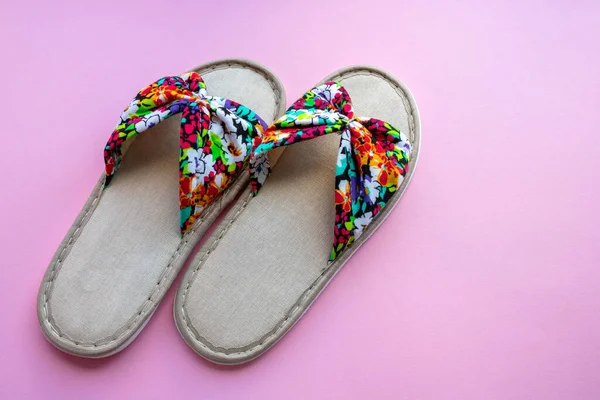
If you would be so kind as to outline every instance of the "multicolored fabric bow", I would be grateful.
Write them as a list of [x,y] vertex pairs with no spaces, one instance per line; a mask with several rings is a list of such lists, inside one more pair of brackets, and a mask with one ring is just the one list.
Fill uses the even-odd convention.
[[140,91],[121,115],[120,121],[106,145],[104,153],[107,186],[120,165],[122,154],[122,146],[125,141],[129,140],[175,114],[181,113],[179,166],[180,164],[180,222],[182,234],[186,232],[209,204],[224,190],[241,170],[250,155],[254,137],[261,136],[268,125],[256,114],[244,106],[223,98],[207,96],[205,83],[197,72],[191,72],[178,76],[164,77]]
[[256,194],[268,176],[270,167],[265,153],[274,148],[321,136],[334,132],[341,132],[341,143],[338,151],[335,186],[335,203],[336,211],[333,248],[329,259],[331,263],[347,246],[360,237],[364,230],[387,203],[400,185],[407,171],[411,148],[408,138],[389,124],[377,119],[355,117],[350,97],[347,92],[338,82],[327,82],[309,91],[292,105],[284,115],[267,128],[263,136],[254,138],[253,155],[250,161],[250,171],[253,189]]

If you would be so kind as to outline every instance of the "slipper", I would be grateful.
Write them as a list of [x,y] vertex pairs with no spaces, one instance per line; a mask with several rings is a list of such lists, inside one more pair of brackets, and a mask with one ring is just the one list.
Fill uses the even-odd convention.
[[254,137],[263,133],[268,124],[285,110],[285,91],[276,76],[261,65],[246,60],[230,59],[204,64],[182,75],[162,78],[142,90],[124,111],[104,150],[105,170],[87,202],[58,249],[45,274],[38,295],[37,312],[42,331],[50,342],[63,351],[78,356],[94,358],[109,356],[122,350],[136,337],[152,315],[192,249],[219,214],[249,184],[250,178],[246,171]]
[[[256,358],[272,346],[295,324],[343,265],[388,216],[405,191],[414,171],[419,154],[420,136],[419,114],[414,100],[407,87],[387,73],[375,68],[354,66],[334,73],[292,105],[260,138],[256,138],[250,162],[251,182],[192,261],[178,290],[174,307],[176,325],[184,340],[201,356],[219,364],[239,364]],[[286,147],[269,175],[269,163],[265,156],[269,150]]]

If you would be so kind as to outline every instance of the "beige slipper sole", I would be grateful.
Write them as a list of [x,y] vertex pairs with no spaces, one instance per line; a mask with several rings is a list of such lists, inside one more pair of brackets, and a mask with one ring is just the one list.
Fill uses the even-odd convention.
[[[242,171],[234,183],[222,192],[221,197],[211,204],[182,238],[179,226],[179,125],[181,117],[177,116],[162,122],[134,140],[123,160],[121,168],[108,189],[104,190],[104,174],[57,251],[45,274],[38,295],[37,314],[43,332],[49,341],[61,350],[74,355],[95,358],[108,356],[124,349],[139,333],[159,304],[190,252],[222,210],[248,185],[248,174]],[[285,91],[278,78],[263,66],[247,60],[229,59],[201,65],[194,69],[205,81],[209,95],[221,96],[238,102],[248,107],[270,123],[285,110]]]
[[207,359],[220,364],[240,364],[258,357],[271,347],[296,323],[344,264],[386,218],[403,195],[415,169],[420,149],[420,125],[418,111],[414,100],[406,86],[384,71],[370,67],[350,67],[336,72],[323,81],[337,80],[346,88],[352,99],[356,115],[381,119],[397,127],[409,137],[412,148],[407,176],[382,212],[377,215],[361,237],[351,245],[331,264],[326,264],[332,247],[335,206],[333,200],[336,158],[340,140],[338,135],[328,135],[289,146],[282,154],[258,196],[253,197],[250,187],[246,188],[210,238],[192,261],[178,290],[174,307],[174,316],[179,331],[188,344],[199,354]]

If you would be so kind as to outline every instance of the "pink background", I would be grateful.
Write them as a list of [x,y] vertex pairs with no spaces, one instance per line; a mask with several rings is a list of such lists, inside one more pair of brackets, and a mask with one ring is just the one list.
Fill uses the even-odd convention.
[[[0,284],[0,398],[108,399],[117,398],[290,399],[600,399],[600,159],[598,155],[600,115],[600,4],[596,1],[448,1],[436,2],[267,1],[145,2],[99,1],[87,5],[54,1],[1,3],[2,140],[0,228],[3,263]],[[215,366],[196,356],[180,338],[172,321],[172,289],[140,337],[123,353],[105,360],[82,360],[60,353],[44,340],[35,317],[35,296],[45,268],[91,190],[102,168],[101,150],[123,107],[139,88],[163,75],[175,74],[212,59],[237,56],[255,59],[277,72],[288,90],[288,103],[333,70],[354,63],[374,64],[390,71],[409,85],[418,100],[423,124],[422,153],[415,177],[401,205],[367,244],[351,260],[306,316],[280,343],[255,363],[233,368]]]

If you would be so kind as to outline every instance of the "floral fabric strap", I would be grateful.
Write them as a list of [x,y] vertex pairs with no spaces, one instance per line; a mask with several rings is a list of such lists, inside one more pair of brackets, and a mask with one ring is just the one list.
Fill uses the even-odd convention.
[[251,154],[253,139],[261,135],[267,127],[264,121],[249,109],[233,101],[217,97],[207,96],[205,83],[197,72],[191,72],[178,76],[171,76],[162,78],[140,91],[121,115],[119,122],[107,143],[104,152],[106,176],[105,186],[109,185],[121,162],[123,143],[131,139],[173,115],[181,113],[179,167],[180,193],[180,223],[182,235],[188,230],[203,211],[230,183],[241,170]]
[[409,141],[406,136],[386,122],[371,118],[359,118],[355,116],[349,94],[338,82],[327,82],[306,93],[289,108],[284,115],[267,128],[263,135],[254,139],[253,155],[250,161],[250,171],[253,189],[256,194],[266,179],[270,168],[265,153],[274,148],[325,135],[334,132],[341,132],[341,140],[337,160],[335,186],[335,217],[334,242],[330,257],[330,262],[336,259],[343,250],[360,236],[373,219],[385,206],[402,182],[407,171],[411,148]]

